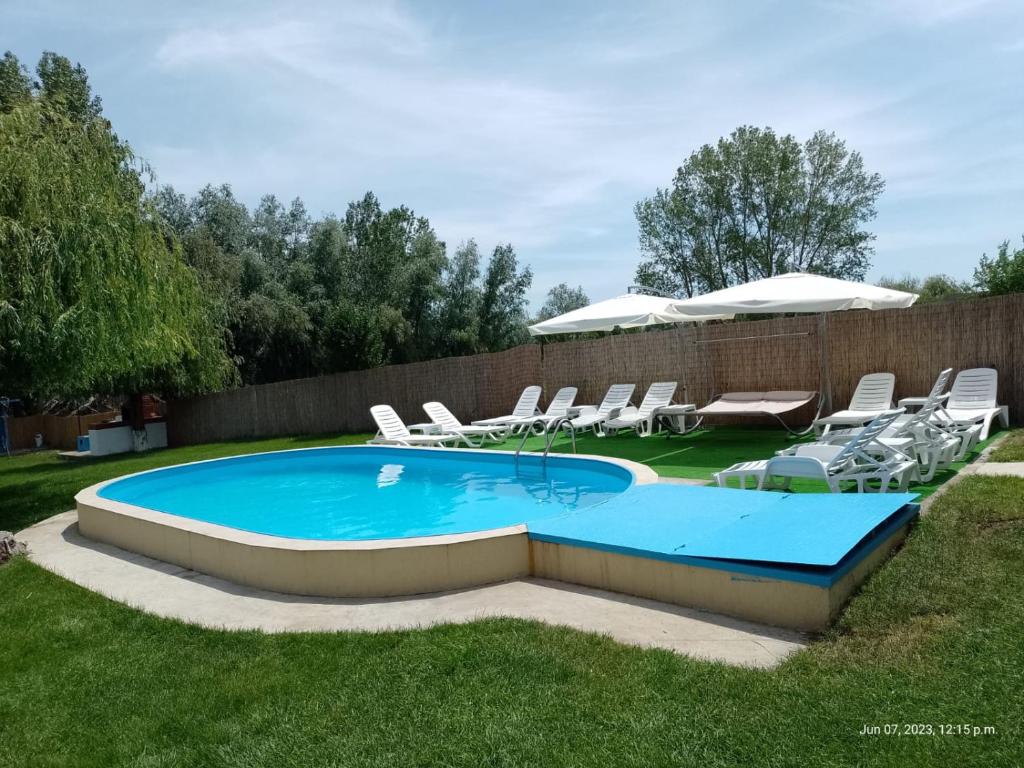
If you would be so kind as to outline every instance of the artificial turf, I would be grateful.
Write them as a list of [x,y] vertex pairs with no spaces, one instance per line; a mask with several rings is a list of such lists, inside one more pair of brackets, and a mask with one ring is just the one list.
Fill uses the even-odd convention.
[[[971,476],[942,496],[912,531],[904,548],[866,583],[833,630],[772,671],[743,670],[653,650],[625,647],[605,638],[530,622],[504,619],[404,632],[271,635],[208,630],[153,617],[98,596],[19,558],[0,568],[0,766],[650,766],[1016,765],[1024,751],[1021,729],[1024,713],[1024,479]],[[0,487],[7,519],[27,520],[69,506],[66,496],[79,483],[157,463],[157,454],[80,466],[48,465],[42,457],[0,464]],[[162,454],[179,460],[231,450],[222,446]],[[18,494],[14,517],[7,503],[13,488]]]
[[[657,436],[641,439],[629,432],[601,438],[588,431],[576,437],[576,452],[611,456],[643,463],[656,471],[660,476],[711,481],[713,473],[738,462],[769,458],[777,451],[790,447],[798,442],[813,442],[813,437],[808,436],[795,440],[779,429],[721,427],[696,431],[685,435]],[[977,457],[995,436],[972,450],[965,462],[958,462],[939,472],[928,483],[911,483],[909,490],[925,498]],[[795,492],[827,492],[829,487],[823,482],[808,480],[794,480],[790,489]],[[553,442],[553,452],[572,452],[571,437],[563,433]],[[534,451],[543,450],[544,437],[529,437],[524,449]],[[514,438],[506,441],[502,447],[512,449],[519,448],[522,438]],[[736,480],[731,485],[737,487]]]

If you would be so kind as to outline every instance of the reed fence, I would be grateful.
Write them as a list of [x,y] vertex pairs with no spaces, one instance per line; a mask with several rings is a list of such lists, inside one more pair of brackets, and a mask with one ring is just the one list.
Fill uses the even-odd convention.
[[[391,403],[409,424],[426,419],[420,404],[435,399],[443,402],[464,421],[507,413],[525,385],[543,384],[545,401],[561,386],[578,386],[580,403],[597,403],[609,385],[621,382],[636,382],[638,398],[652,381],[679,381],[678,401],[704,404],[715,394],[728,391],[819,390],[824,382],[836,410],[848,401],[860,376],[873,371],[891,371],[897,375],[896,397],[925,394],[941,368],[995,367],[999,372],[999,396],[1016,423],[1024,408],[1024,294],[875,312],[857,311],[680,327],[662,331],[611,335],[597,339],[524,345],[503,352],[437,360],[254,386],[168,403],[169,439],[173,445],[296,434],[362,432],[373,430],[368,408],[375,403]],[[814,409],[809,406],[794,418],[808,420]]]

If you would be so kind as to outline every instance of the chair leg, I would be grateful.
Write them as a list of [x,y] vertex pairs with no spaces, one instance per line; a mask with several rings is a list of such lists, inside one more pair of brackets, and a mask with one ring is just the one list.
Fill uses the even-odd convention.
[[908,490],[910,481],[911,480],[912,470],[904,470],[900,475],[897,490],[900,492],[905,492]]

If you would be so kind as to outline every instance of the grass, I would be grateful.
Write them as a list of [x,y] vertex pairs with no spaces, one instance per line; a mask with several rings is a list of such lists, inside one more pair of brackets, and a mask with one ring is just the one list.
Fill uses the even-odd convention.
[[989,455],[989,460],[997,462],[1024,462],[1024,430],[1016,430],[1007,436],[1005,440]]
[[[20,558],[0,568],[0,766],[277,766],[814,765],[1015,765],[1024,751],[1024,599],[1024,478],[970,477],[948,490],[912,531],[904,548],[866,583],[832,631],[773,671],[742,670],[657,651],[626,647],[604,638],[530,622],[499,620],[405,632],[271,635],[214,631],[152,617],[74,586]],[[0,527],[14,528],[70,507],[71,494],[98,479],[169,463],[249,451],[337,443],[335,437],[210,445],[81,464],[64,464],[46,454],[0,462]],[[654,440],[629,457],[684,473],[709,471],[695,450],[660,458],[659,452],[689,448],[689,439]],[[934,736],[859,735],[863,725],[928,724]],[[994,728],[988,735],[937,735],[945,723]],[[746,447],[746,439],[720,431],[718,440]],[[625,440],[602,445],[636,452]]]

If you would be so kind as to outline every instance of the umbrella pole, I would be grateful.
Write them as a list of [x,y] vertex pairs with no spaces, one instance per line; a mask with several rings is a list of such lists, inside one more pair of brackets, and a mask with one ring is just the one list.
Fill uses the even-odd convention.
[[827,333],[827,313],[823,312],[819,314],[818,332],[819,338],[819,362],[820,366],[819,379],[819,385],[821,389],[821,397],[827,413],[832,413],[831,378],[828,352]]

